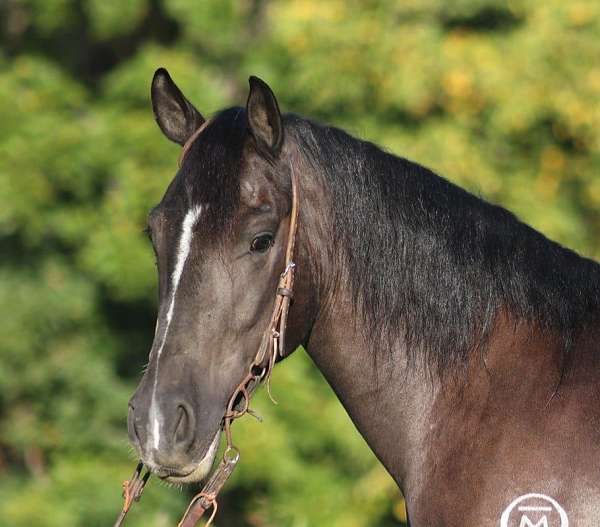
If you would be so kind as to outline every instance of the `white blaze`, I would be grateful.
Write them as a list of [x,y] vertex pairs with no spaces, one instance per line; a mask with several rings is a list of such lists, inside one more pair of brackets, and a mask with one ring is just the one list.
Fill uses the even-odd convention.
[[[171,276],[171,291],[170,302],[166,317],[166,324],[162,336],[161,342],[156,353],[156,366],[151,405],[150,408],[150,419],[153,425],[152,434],[148,434],[148,440],[149,442],[152,435],[154,449],[158,449],[160,437],[159,433],[160,423],[162,416],[156,404],[156,391],[158,379],[159,364],[160,356],[163,350],[174,311],[175,302],[178,288],[185,264],[189,254],[193,237],[193,229],[199,218],[202,212],[202,204],[189,209],[182,222],[181,233],[179,240],[176,257],[175,267]],[[146,448],[150,452],[150,448]]]

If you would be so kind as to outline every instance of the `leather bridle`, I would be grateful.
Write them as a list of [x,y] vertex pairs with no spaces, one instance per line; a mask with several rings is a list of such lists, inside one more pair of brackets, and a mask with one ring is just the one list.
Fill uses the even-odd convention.
[[[284,268],[279,279],[273,310],[257,352],[249,367],[248,372],[230,396],[222,423],[227,445],[220,463],[213,472],[200,492],[193,497],[177,527],[194,527],[207,510],[212,509],[212,513],[206,525],[211,524],[217,510],[217,495],[233,471],[240,458],[239,450],[234,446],[231,431],[232,422],[250,411],[249,405],[252,394],[261,383],[265,382],[270,396],[270,387],[269,383],[273,368],[278,356],[286,355],[285,340],[288,313],[293,296],[294,277],[296,266],[293,260],[298,222],[299,205],[298,200],[298,184],[293,168],[290,163],[292,194],[292,201]],[[140,460],[131,479],[123,483],[123,507],[113,527],[121,526],[133,502],[139,500],[151,473],[148,468],[142,476],[144,465]],[[179,162],[180,166],[191,144],[208,124],[208,121],[191,136],[183,147]]]

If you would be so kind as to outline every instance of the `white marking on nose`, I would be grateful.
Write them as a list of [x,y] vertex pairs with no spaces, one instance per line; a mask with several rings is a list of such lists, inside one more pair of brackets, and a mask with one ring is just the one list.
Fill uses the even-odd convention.
[[[181,232],[177,249],[175,267],[171,276],[171,291],[170,302],[166,317],[166,324],[162,336],[161,342],[156,354],[156,365],[151,404],[149,412],[152,423],[152,433],[148,435],[148,443],[152,436],[154,449],[158,449],[160,441],[160,421],[162,416],[156,403],[156,393],[159,369],[159,359],[164,347],[174,310],[177,292],[186,261],[189,255],[193,236],[193,229],[199,218],[203,209],[202,204],[191,208],[186,214],[182,222]],[[147,444],[148,453],[150,449]]]
[[151,411],[153,426],[153,436],[154,442],[153,440],[154,450],[158,449],[159,445],[159,440],[160,436],[159,432],[160,418],[160,413],[157,409],[154,403],[154,393],[152,402]]

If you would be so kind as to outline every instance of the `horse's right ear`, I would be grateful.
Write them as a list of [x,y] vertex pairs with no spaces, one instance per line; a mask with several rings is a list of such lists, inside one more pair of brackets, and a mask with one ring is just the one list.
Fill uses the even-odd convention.
[[195,107],[190,103],[172,80],[166,69],[160,67],[155,73],[152,81],[151,90],[152,105],[155,118],[160,128],[167,138],[183,146],[191,135],[203,124],[205,120]]

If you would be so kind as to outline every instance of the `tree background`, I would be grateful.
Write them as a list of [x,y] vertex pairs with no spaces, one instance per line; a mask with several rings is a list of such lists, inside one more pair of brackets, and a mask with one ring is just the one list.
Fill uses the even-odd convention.
[[[297,0],[0,0],[0,436],[0,524],[10,526],[110,525],[121,505],[119,482],[130,475],[135,464],[126,439],[127,400],[138,381],[151,344],[156,306],[156,281],[151,248],[142,233],[148,209],[158,201],[175,171],[178,147],[164,139],[152,119],[148,85],[155,69],[163,65],[205,116],[223,107],[245,103],[248,75],[255,74],[270,82],[283,109],[332,123],[430,167],[467,188],[509,208],[550,237],[599,259],[600,187],[600,3],[595,0],[403,0]],[[233,428],[243,459],[223,497],[217,526],[399,526],[404,518],[403,499],[354,428],[327,385],[302,351],[276,368],[272,386],[280,404],[273,407],[261,393],[255,404],[266,423],[245,419]],[[183,511],[190,492],[167,488],[152,480],[141,504],[131,512],[128,526],[172,526]]]

